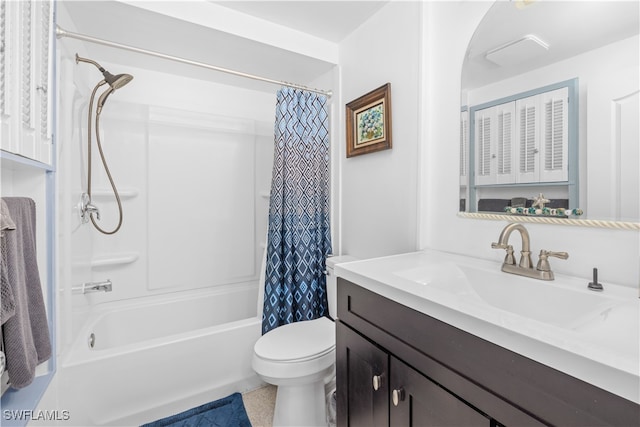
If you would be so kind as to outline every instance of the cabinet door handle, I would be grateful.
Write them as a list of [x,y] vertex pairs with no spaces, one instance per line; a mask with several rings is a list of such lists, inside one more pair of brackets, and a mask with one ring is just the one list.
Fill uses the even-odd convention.
[[404,389],[401,387],[398,389],[394,389],[392,393],[392,398],[393,404],[394,406],[398,406],[401,401],[404,401],[405,397],[405,393]]
[[376,391],[380,389],[382,382],[382,376],[380,375],[374,375],[372,380],[373,386],[373,390]]

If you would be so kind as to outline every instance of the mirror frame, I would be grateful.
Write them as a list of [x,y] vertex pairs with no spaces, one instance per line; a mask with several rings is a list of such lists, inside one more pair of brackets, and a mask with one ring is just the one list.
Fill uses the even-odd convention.
[[512,222],[525,223],[553,224],[557,225],[589,227],[594,228],[601,228],[640,231],[640,223],[619,221],[601,220],[577,219],[534,216],[519,216],[500,213],[478,213],[458,212],[458,217],[465,218],[488,220],[496,220]]

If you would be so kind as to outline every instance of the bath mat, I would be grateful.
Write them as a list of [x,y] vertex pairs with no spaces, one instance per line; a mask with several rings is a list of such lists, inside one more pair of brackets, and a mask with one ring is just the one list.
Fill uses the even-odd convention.
[[145,424],[141,427],[248,427],[252,427],[243,403],[242,396],[239,392],[226,397],[188,410],[150,423]]

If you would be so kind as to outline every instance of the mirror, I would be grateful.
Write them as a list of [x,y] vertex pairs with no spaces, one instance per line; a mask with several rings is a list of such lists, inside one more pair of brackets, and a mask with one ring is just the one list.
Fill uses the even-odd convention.
[[[519,215],[518,219],[550,219],[627,222],[638,229],[640,220],[640,186],[639,59],[640,3],[623,1],[552,1],[518,0],[508,2],[498,1],[490,9],[479,25],[469,44],[462,71],[460,161],[460,211],[473,215],[484,214]],[[541,199],[546,210],[538,209]]]

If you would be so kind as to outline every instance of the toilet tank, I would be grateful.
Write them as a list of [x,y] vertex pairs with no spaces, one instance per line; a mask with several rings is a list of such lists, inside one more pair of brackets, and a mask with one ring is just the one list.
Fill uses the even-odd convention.
[[356,261],[357,258],[348,255],[342,255],[338,256],[329,256],[326,260],[326,284],[329,313],[332,318],[337,318],[337,277],[334,272],[335,265],[347,262]]

